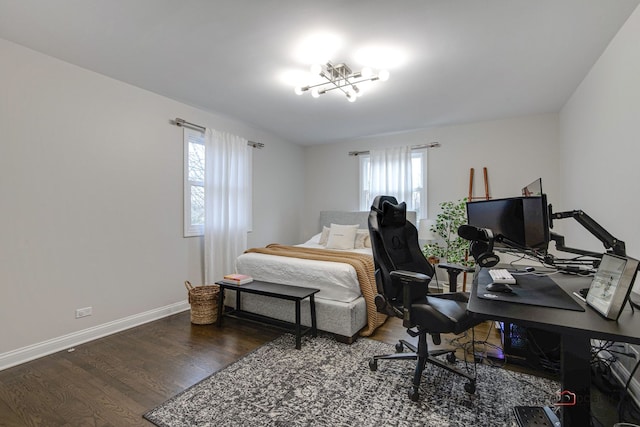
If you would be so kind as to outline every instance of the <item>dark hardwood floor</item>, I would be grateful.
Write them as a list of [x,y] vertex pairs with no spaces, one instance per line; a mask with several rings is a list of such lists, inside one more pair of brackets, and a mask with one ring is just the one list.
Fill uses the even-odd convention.
[[185,312],[81,345],[70,351],[59,352],[0,372],[0,426],[151,426],[142,416],[145,412],[216,371],[232,363],[253,350],[280,335],[281,331],[257,323],[228,319],[222,329],[212,325],[191,325],[189,312]]
[[[212,325],[191,325],[189,312],[185,312],[81,345],[72,350],[57,353],[0,372],[0,426],[151,426],[141,417],[144,413],[214,372],[223,368],[260,346],[282,334],[278,329],[252,322],[229,318],[222,329]],[[475,341],[485,340],[490,343],[475,351],[499,358],[501,352],[492,345],[499,345],[500,337],[490,321],[476,327]],[[399,319],[389,319],[371,338],[393,344],[400,338],[414,340],[407,335]],[[443,345],[471,339],[443,335]],[[528,371],[520,366],[508,364],[507,368]],[[462,350],[457,350],[458,357],[462,356]]]

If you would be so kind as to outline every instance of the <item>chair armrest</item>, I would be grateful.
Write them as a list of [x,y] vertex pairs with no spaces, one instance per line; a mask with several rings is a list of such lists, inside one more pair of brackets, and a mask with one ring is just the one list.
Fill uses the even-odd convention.
[[448,271],[454,271],[458,273],[463,272],[472,272],[476,271],[474,267],[469,267],[463,266],[459,264],[445,263],[439,263],[437,268],[442,268],[447,270]]
[[440,268],[446,269],[449,277],[449,292],[455,292],[457,288],[457,278],[461,272],[466,272],[464,273],[470,272],[474,272],[476,268],[461,266],[463,265],[455,264],[441,263],[437,265]]
[[403,270],[395,270],[390,272],[390,276],[398,279],[402,283],[403,303],[402,315],[403,321],[403,327],[410,328],[414,326],[410,314],[409,305],[407,302],[411,300],[411,294],[410,287],[415,286],[422,285],[426,286],[432,277],[421,273]]
[[390,276],[395,277],[399,279],[404,282],[412,282],[427,283],[430,281],[431,277],[427,275],[421,273],[403,270],[395,270],[390,272]]

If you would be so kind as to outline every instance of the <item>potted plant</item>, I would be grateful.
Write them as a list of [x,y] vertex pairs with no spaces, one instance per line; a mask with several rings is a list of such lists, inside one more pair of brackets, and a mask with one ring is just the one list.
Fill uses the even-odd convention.
[[469,242],[458,235],[457,230],[462,225],[467,224],[466,207],[466,198],[456,201],[449,201],[440,203],[441,212],[437,216],[435,225],[431,227],[431,231],[437,233],[438,239],[433,242],[426,243],[423,249],[423,253],[431,262],[436,263],[443,259],[448,263],[469,266],[473,265],[473,259],[465,260],[467,250],[469,246]]

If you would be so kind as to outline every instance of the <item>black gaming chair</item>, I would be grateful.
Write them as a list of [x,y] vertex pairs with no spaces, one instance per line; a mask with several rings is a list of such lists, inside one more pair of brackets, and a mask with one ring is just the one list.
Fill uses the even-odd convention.
[[[429,294],[428,284],[435,271],[421,252],[415,226],[406,220],[406,203],[398,204],[396,198],[389,196],[378,196],[374,199],[368,222],[376,271],[376,279],[378,294],[375,298],[377,311],[403,319],[403,323],[409,335],[418,338],[418,348],[403,340],[396,344],[397,353],[388,355],[376,355],[369,361],[369,366],[372,371],[376,371],[379,359],[412,359],[417,361],[413,382],[408,394],[410,399],[416,402],[419,398],[419,387],[423,370],[427,362],[463,376],[469,380],[465,385],[465,390],[469,393],[474,393],[476,388],[475,369],[473,376],[434,357],[446,354],[447,362],[453,363],[456,359],[453,350],[444,350],[428,351],[427,334],[431,335],[435,344],[441,344],[440,333],[459,334],[481,322],[472,320],[466,311],[467,293]],[[413,353],[403,352],[406,345]]]

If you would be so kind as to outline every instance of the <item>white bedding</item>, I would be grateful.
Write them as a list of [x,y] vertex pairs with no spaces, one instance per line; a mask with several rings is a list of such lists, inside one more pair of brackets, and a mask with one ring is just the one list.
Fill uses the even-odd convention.
[[[320,289],[320,292],[316,294],[316,298],[345,302],[354,301],[362,295],[355,270],[351,265],[337,262],[319,261],[254,253],[244,253],[236,261],[236,269],[238,273],[250,275],[255,279],[277,283]],[[326,249],[318,244],[320,233],[304,243],[296,246]],[[353,249],[347,251],[372,255],[370,247],[362,249]]]

